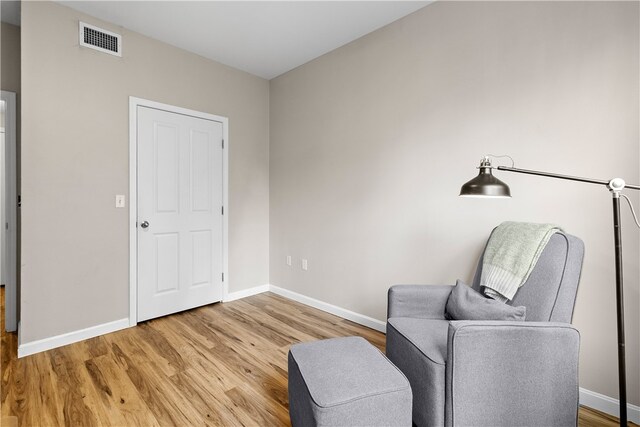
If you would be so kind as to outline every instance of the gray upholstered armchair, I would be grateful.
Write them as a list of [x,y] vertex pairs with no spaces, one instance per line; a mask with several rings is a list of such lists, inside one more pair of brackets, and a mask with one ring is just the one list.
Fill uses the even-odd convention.
[[[397,285],[389,289],[386,351],[388,358],[408,377],[413,393],[413,422],[419,426],[575,426],[577,422],[579,332],[570,325],[582,266],[584,247],[581,239],[557,232],[549,241],[527,281],[510,304],[527,308],[525,322],[494,321],[449,321],[444,318],[445,308],[452,286]],[[472,286],[478,291],[482,264],[481,257]]]

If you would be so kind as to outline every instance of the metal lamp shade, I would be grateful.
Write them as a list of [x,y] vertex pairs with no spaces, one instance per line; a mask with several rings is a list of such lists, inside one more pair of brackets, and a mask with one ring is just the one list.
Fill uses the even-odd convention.
[[501,198],[511,198],[509,186],[493,176],[491,171],[491,167],[483,163],[480,167],[480,171],[477,177],[470,180],[461,187],[460,196],[465,197],[478,197]]

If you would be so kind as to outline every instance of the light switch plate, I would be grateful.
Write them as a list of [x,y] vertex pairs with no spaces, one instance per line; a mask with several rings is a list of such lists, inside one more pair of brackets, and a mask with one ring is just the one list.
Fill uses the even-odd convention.
[[290,255],[289,254],[286,258],[286,264],[289,266],[293,265],[292,264],[292,259]]
[[125,195],[116,195],[115,198],[115,204],[116,208],[124,208],[125,206]]
[[306,271],[308,270],[308,260],[306,259],[302,259],[302,269]]

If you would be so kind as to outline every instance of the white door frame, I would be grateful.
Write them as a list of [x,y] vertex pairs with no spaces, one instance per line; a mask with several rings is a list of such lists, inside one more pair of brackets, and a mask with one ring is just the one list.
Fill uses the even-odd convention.
[[137,190],[137,107],[141,106],[218,122],[222,123],[224,147],[222,155],[223,161],[223,204],[224,208],[222,241],[223,253],[222,265],[224,277],[223,286],[223,300],[227,298],[229,278],[228,269],[228,219],[229,215],[228,190],[228,149],[229,145],[228,132],[228,118],[211,114],[183,108],[148,100],[135,97],[129,97],[129,211],[130,215],[129,222],[129,288],[130,292],[129,319],[130,326],[135,326],[137,322]]
[[10,331],[17,331],[17,211],[17,176],[16,172],[17,164],[16,137],[16,93],[1,90],[0,97],[5,103],[5,163],[3,180],[6,179],[5,186],[5,199],[2,203],[6,213],[7,230],[4,224],[0,224],[6,233],[6,246],[1,250],[5,261],[6,271],[1,272],[5,280],[5,330]]

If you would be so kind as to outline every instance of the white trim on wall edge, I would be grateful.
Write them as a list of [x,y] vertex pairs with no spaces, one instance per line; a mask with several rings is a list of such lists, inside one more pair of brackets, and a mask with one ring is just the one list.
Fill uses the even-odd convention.
[[269,290],[274,293],[284,297],[335,315],[373,329],[385,333],[386,331],[386,322],[375,319],[368,316],[351,311],[322,301],[282,288],[270,284]]
[[19,345],[18,348],[18,358],[28,356],[33,354],[63,346],[120,330],[125,329],[129,327],[129,317],[122,319],[67,333]]
[[232,301],[240,299],[267,292],[271,289],[269,283],[264,285],[258,286],[238,291],[226,293],[223,299],[223,303]]
[[[616,417],[619,417],[619,400],[605,395],[582,388],[579,388],[579,398],[580,404]],[[628,420],[636,424],[640,424],[640,406],[629,404],[627,406]]]

